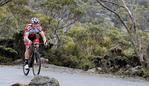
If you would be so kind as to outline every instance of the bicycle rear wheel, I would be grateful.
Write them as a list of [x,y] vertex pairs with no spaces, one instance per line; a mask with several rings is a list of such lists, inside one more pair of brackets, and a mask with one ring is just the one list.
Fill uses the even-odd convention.
[[33,67],[32,68],[34,76],[35,75],[39,75],[40,74],[41,66],[41,61],[39,53],[35,52],[37,53],[34,53],[32,59],[33,57]]
[[23,64],[23,72],[25,76],[26,74],[26,77],[29,73],[30,69],[25,69],[25,61]]

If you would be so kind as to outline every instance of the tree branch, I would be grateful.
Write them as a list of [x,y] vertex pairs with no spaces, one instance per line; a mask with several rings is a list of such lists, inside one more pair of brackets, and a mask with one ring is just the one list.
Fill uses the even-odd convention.
[[127,30],[129,32],[130,32],[128,27],[127,26],[124,22],[122,18],[121,18],[119,14],[112,10],[108,7],[106,6],[101,2],[103,0],[96,0],[98,3],[106,9],[113,13],[119,18],[121,22]]
[[132,22],[132,24],[131,28],[134,28],[135,33],[136,31],[136,24],[135,19],[132,14],[128,7],[126,5],[124,1],[125,0],[121,0],[124,6],[124,7],[128,13],[129,16]]
[[116,4],[114,4],[113,2],[109,2],[104,0],[96,0],[100,5],[109,11],[113,13],[118,17],[125,28],[126,28],[131,40],[131,42],[134,48],[134,50],[138,57],[140,61],[140,62],[142,66],[142,62],[144,62],[143,56],[143,52],[141,48],[141,43],[139,39],[140,39],[139,36],[138,34],[137,36],[137,31],[135,18],[133,17],[132,13],[126,5],[127,4],[123,1],[125,0],[121,0],[122,4],[123,2],[123,7],[127,12],[131,22],[132,22],[131,25],[131,27],[127,27],[129,26],[127,25],[126,24],[121,17],[119,13],[118,15],[118,13],[114,11],[103,3],[104,2],[112,3],[115,5],[119,6]]
[[115,3],[110,1],[104,0],[100,0],[100,1],[108,3],[115,5],[119,7],[125,8],[125,7]]
[[6,4],[11,1],[13,0],[0,0],[0,6],[2,6]]

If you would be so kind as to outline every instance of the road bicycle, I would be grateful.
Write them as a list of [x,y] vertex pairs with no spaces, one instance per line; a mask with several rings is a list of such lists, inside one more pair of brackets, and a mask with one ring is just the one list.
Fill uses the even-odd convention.
[[29,74],[31,67],[34,75],[39,75],[40,74],[41,66],[41,62],[40,55],[38,51],[39,47],[40,44],[33,44],[33,42],[29,48],[30,52],[30,58],[28,62],[29,66],[29,69],[25,69],[25,61],[23,64],[23,69],[24,75],[28,76],[27,75]]
[[[30,52],[30,57],[28,62],[29,66],[29,69],[25,69],[25,60],[23,63],[23,71],[25,76],[26,74],[26,77],[29,73],[31,68],[32,68],[33,74],[34,75],[39,75],[40,74],[41,66],[41,61],[40,54],[38,50],[39,50],[39,45],[45,45],[43,43],[33,44],[33,42],[29,48]],[[47,48],[51,49],[54,44],[50,43],[50,41],[47,41],[46,44],[46,48]]]

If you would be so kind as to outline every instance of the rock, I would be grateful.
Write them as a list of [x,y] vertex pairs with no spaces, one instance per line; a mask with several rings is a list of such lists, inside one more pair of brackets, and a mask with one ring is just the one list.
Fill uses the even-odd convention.
[[18,83],[14,83],[16,84],[12,84],[11,86],[28,86],[23,84]]
[[102,71],[102,68],[100,67],[97,68],[98,71]]
[[41,63],[43,64],[44,63],[48,63],[48,59],[42,58],[41,59]]
[[142,76],[143,73],[142,68],[141,66],[137,66],[132,68],[131,68],[125,71],[125,73],[131,75],[136,75],[134,76],[138,75],[136,76]]
[[23,62],[23,60],[22,59],[18,59],[13,62],[15,64],[22,64]]
[[91,68],[93,69],[89,69],[87,72],[91,73],[95,73],[96,72],[96,68]]
[[132,73],[135,73],[141,69],[141,66],[137,66],[133,68],[131,68]]
[[35,76],[31,81],[28,86],[60,86],[58,80],[57,80],[54,78],[50,78],[46,76]]
[[88,70],[87,72],[92,73],[96,73],[98,71],[102,71],[102,68],[100,67],[96,67],[98,68],[93,68]]

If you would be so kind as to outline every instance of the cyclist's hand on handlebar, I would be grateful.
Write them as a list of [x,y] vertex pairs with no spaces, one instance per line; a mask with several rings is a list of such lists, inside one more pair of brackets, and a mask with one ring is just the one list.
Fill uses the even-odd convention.
[[28,40],[30,45],[31,43],[32,45],[32,41],[30,40]]
[[44,46],[47,47],[48,45],[48,43],[46,42],[44,42]]
[[51,47],[55,45],[54,44],[46,41],[45,43],[44,41],[44,46],[47,48],[53,48]]

